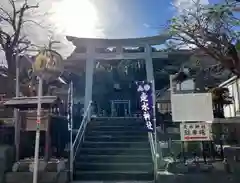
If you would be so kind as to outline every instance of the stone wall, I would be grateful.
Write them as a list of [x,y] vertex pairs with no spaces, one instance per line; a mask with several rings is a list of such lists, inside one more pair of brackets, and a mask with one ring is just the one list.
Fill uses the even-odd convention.
[[[68,181],[68,173],[66,172],[58,172],[60,173],[54,172],[42,172],[41,174],[40,172],[38,179],[38,183],[67,183]],[[32,183],[33,179],[33,174],[30,172],[10,172],[6,174],[4,183]]]
[[165,175],[163,173],[158,175],[158,183],[239,183],[240,181],[240,176],[235,176],[224,174],[187,174],[183,175],[179,174]]
[[4,176],[5,172],[10,171],[14,162],[14,148],[10,146],[2,146],[4,145],[0,146],[0,183],[3,183],[4,181]]
[[[68,172],[66,169],[66,160],[57,160],[52,159],[48,162],[45,162],[42,158],[40,161],[39,159],[38,179],[38,183],[67,183],[68,181]],[[4,183],[32,183],[33,179],[34,164],[33,159],[24,159],[26,160],[21,160],[13,165],[12,171],[7,172],[4,177]]]

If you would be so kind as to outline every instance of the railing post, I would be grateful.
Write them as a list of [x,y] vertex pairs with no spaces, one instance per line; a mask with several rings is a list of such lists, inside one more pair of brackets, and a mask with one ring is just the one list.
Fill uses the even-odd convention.
[[[72,140],[70,143],[70,179],[73,180],[73,165],[79,145],[80,145],[81,140],[83,137],[85,130],[87,124],[89,119],[91,118],[91,106],[92,102],[90,102],[84,113],[84,115],[81,124],[79,128],[76,136],[73,143]],[[73,141],[72,136],[72,129],[71,131],[71,141],[72,139]],[[71,120],[73,119],[72,117]],[[82,131],[80,130],[83,129]],[[72,102],[73,104],[73,101]],[[72,121],[71,122],[72,124]]]
[[92,102],[91,100],[88,107],[90,107],[86,110],[88,110],[87,113],[87,121],[90,121],[91,120],[92,110]]
[[69,91],[70,97],[70,109],[69,113],[70,112],[69,116],[70,120],[70,150],[69,148],[70,152],[70,161],[69,159],[70,163],[70,181],[74,180],[73,179],[73,160],[74,162],[73,157],[73,136],[72,132],[73,126],[73,82],[71,82],[70,85],[70,93]]

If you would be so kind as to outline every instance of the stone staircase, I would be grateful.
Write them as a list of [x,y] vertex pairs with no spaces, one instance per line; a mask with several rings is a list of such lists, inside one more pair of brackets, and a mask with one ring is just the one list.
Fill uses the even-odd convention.
[[93,120],[88,124],[85,135],[84,140],[77,154],[74,166],[74,180],[77,181],[146,181],[152,181],[154,178],[154,173],[150,147],[148,140],[148,137],[144,122],[136,119],[128,119],[98,118]]

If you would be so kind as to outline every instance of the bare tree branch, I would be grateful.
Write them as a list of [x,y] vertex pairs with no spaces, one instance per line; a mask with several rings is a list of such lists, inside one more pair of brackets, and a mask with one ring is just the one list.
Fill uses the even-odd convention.
[[[10,4],[10,8],[9,10],[1,6],[0,9],[0,46],[5,53],[6,60],[8,65],[8,78],[11,80],[15,78],[16,54],[16,50],[20,53],[24,51],[30,47],[31,46],[31,42],[27,39],[27,36],[22,34],[22,30],[25,23],[29,22],[33,23],[37,26],[41,26],[38,23],[26,17],[29,15],[26,13],[33,13],[32,10],[36,10],[39,6],[38,4],[32,5],[29,4],[28,0],[23,1],[23,3],[18,5],[18,0],[8,0],[9,6]],[[12,93],[11,90],[10,93]]]
[[234,40],[239,40],[239,35],[236,35],[233,24],[240,23],[239,19],[234,16],[231,11],[233,4],[214,5],[211,7],[202,5],[198,3],[194,3],[194,12],[192,9],[183,11],[185,12],[174,18],[170,21],[170,32],[173,36],[172,39],[175,44],[175,48],[179,48],[177,45],[181,46],[185,44],[186,45],[193,45],[217,61],[221,62],[222,65],[230,70],[235,74],[240,75],[240,61],[235,47],[232,42]]
[[0,7],[0,21],[4,21],[3,20],[9,23],[12,23],[12,18],[10,14],[5,10],[3,9],[5,8]]
[[[18,17],[18,22],[16,27],[14,28],[16,28],[13,41],[12,40],[12,45],[10,46],[15,46],[19,38],[23,23],[24,19],[24,16],[25,12],[31,9],[34,9],[39,7],[39,5],[36,5],[32,6],[28,5],[27,1],[25,1],[25,3],[23,5],[20,9],[20,10],[16,12],[16,14]],[[11,1],[13,0],[9,0]],[[16,22],[16,19],[15,20]]]

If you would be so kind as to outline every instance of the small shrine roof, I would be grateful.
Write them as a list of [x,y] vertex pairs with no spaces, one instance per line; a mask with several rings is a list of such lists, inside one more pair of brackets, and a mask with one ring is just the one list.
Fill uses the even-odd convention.
[[[4,103],[4,106],[14,108],[23,109],[21,110],[28,109],[36,109],[37,107],[38,100],[37,97],[16,97],[9,100]],[[57,96],[42,96],[41,98],[41,102],[42,108],[44,108],[46,109],[51,107],[57,100]]]

